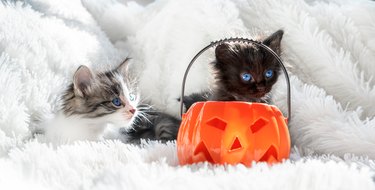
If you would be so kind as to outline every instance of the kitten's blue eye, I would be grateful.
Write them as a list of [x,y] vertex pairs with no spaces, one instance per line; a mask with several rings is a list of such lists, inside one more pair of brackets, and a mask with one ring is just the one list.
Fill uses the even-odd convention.
[[130,93],[129,96],[129,100],[131,101],[135,101],[136,97],[134,94]]
[[121,106],[121,100],[118,98],[114,98],[112,101],[112,103],[116,106]]
[[241,76],[244,81],[250,81],[252,79],[252,75],[248,73],[243,73],[245,74],[241,74],[243,75]]
[[268,78],[269,78],[273,77],[273,73],[274,75],[273,70],[267,70],[265,73],[265,77]]

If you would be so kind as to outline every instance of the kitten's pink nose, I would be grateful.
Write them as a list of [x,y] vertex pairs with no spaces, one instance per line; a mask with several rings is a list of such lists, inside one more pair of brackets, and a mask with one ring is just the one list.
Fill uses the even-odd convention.
[[133,114],[137,111],[134,109],[130,109],[129,112]]

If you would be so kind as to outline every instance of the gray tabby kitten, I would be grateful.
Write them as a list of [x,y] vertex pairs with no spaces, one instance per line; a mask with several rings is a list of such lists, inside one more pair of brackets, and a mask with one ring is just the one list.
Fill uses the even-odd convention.
[[[215,84],[211,91],[196,93],[184,97],[184,106],[188,109],[194,102],[211,100],[216,101],[238,101],[257,102],[270,103],[270,92],[273,86],[277,81],[281,69],[275,58],[270,53],[263,49],[252,44],[238,43],[223,43],[216,47],[215,52],[216,59],[212,64],[215,75]],[[279,55],[281,52],[280,44],[283,34],[283,30],[279,30],[262,40],[262,43],[269,47]]]
[[61,110],[53,120],[46,128],[46,138],[52,141],[67,142],[75,140],[96,140],[101,139],[107,124],[113,124],[116,126],[121,126],[130,127],[138,113],[136,109],[138,102],[133,90],[132,91],[130,80],[127,76],[127,66],[128,60],[126,60],[115,69],[107,72],[94,74],[87,66],[80,66],[75,73],[73,79],[72,83],[62,96],[62,106]]
[[141,139],[166,141],[176,139],[177,132],[180,122],[179,120],[167,114],[159,112],[147,105],[142,104],[138,106],[138,100],[133,89],[134,89],[129,76],[127,67],[128,63],[128,58],[115,69],[107,72],[99,73],[93,73],[87,66],[80,66],[75,73],[73,78],[73,82],[65,92],[62,97],[62,108],[50,127],[46,128],[46,136],[50,141],[67,142],[75,140],[100,140],[108,123],[120,127],[120,139],[127,143],[139,144]]

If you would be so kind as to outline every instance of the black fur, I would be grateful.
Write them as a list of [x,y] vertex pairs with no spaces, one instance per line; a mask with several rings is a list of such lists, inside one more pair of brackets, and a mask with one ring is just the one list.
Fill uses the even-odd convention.
[[[203,92],[197,93],[192,93],[192,94],[188,96],[184,96],[183,103],[185,106],[186,110],[188,110],[193,104],[197,102],[201,102],[208,101],[208,100],[211,95],[211,93],[207,91]],[[178,98],[178,101],[180,101],[180,98]]]

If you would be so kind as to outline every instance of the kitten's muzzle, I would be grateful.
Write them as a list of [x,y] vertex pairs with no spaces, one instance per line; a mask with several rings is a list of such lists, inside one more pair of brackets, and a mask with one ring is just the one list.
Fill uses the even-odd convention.
[[260,92],[258,93],[265,92],[266,88],[265,86],[257,86],[257,91]]

